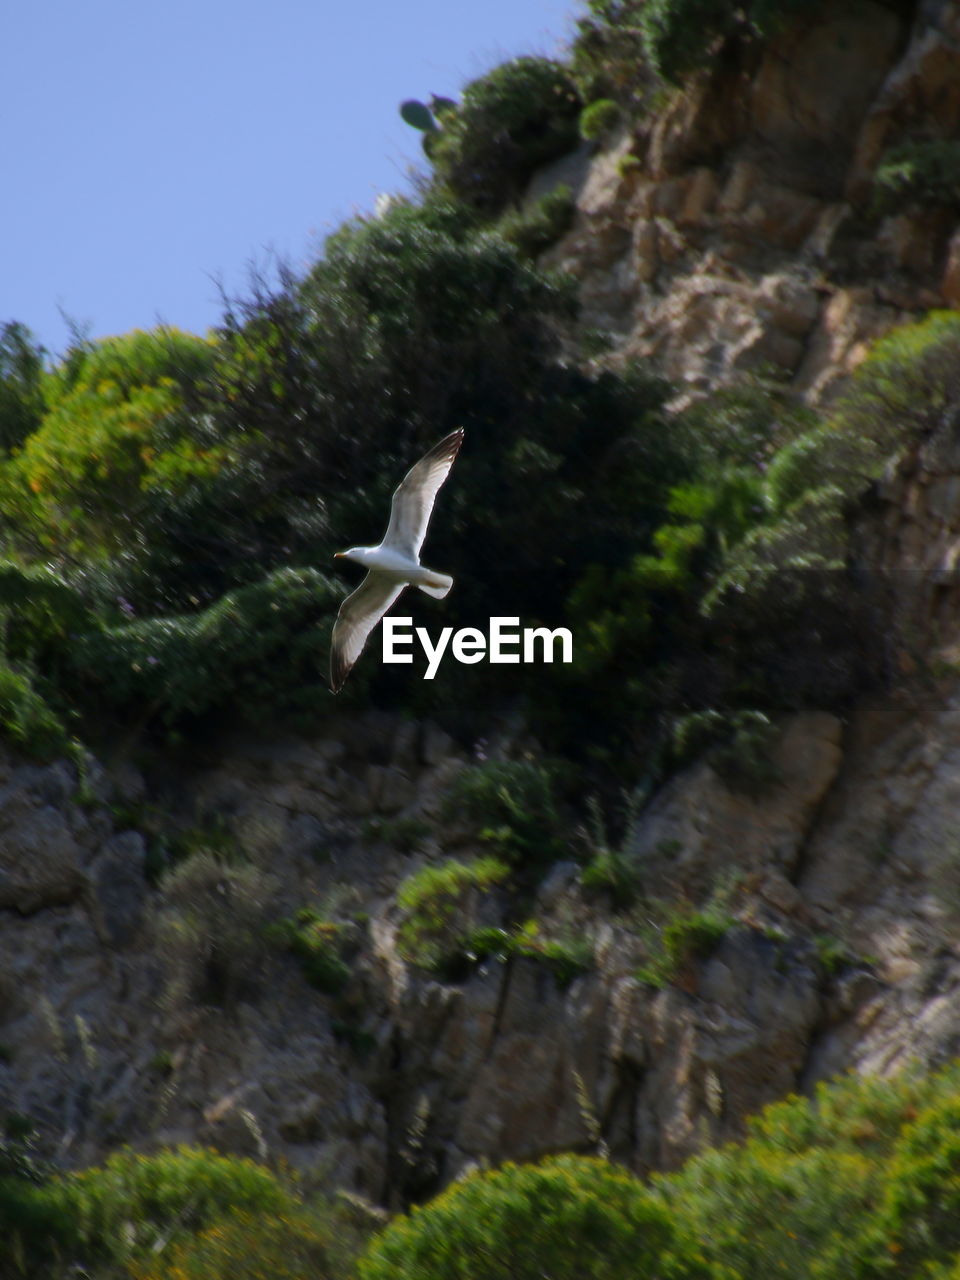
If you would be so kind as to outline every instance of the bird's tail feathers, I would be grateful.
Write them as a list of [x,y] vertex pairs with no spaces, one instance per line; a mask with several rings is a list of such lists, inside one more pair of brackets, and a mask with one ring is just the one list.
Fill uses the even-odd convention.
[[451,589],[454,580],[450,576],[438,573],[432,573],[430,582],[421,582],[417,584],[422,591],[434,598],[443,599]]

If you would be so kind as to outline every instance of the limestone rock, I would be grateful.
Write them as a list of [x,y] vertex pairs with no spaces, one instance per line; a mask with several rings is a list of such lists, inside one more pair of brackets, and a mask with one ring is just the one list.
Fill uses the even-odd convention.
[[798,857],[820,804],[837,775],[842,756],[840,723],[832,714],[813,712],[797,716],[785,726],[774,754],[779,780],[755,796],[732,791],[706,763],[697,764],[670,783],[639,819],[629,837],[628,848],[649,883],[708,888],[719,868],[735,867],[744,873],[774,869],[789,877],[796,868]]
[[26,915],[48,906],[72,902],[84,891],[86,878],[83,868],[84,851],[71,831],[63,809],[52,804],[41,804],[37,792],[9,785],[0,794],[0,907],[12,908]]
[[147,892],[145,875],[146,853],[143,837],[136,831],[127,831],[111,838],[101,850],[92,869],[94,894],[104,935],[111,945],[122,946],[131,942],[136,936],[143,922]]

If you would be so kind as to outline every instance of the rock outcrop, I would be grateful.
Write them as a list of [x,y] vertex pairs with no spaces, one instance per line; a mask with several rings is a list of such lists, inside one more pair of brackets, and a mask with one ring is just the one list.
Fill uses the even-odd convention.
[[697,394],[765,365],[776,370],[812,403],[828,400],[877,337],[934,306],[957,306],[960,229],[956,211],[912,206],[888,217],[870,216],[871,178],[885,147],[909,137],[956,137],[960,121],[960,8],[945,0],[920,7],[912,24],[901,11],[869,2],[855,12],[825,10],[776,39],[755,61],[707,70],[647,121],[629,128],[597,155],[588,148],[536,176],[529,195],[566,183],[576,194],[577,216],[573,228],[544,258],[580,280],[584,324],[616,335],[609,361],[652,358],[672,381]]
[[[396,887],[411,870],[450,851],[471,854],[469,838],[437,819],[445,786],[470,760],[441,729],[372,714],[331,719],[313,739],[234,742],[161,778],[84,759],[41,767],[0,760],[0,1109],[32,1118],[46,1149],[68,1163],[87,1164],[121,1143],[210,1142],[227,1151],[278,1155],[391,1206],[428,1193],[472,1165],[566,1149],[604,1149],[638,1170],[674,1165],[705,1142],[736,1137],[746,1116],[768,1101],[849,1067],[888,1072],[914,1059],[927,1067],[960,1052],[960,607],[960,461],[952,431],[930,441],[879,483],[861,536],[864,558],[895,594],[898,627],[889,644],[897,690],[865,700],[846,718],[808,712],[780,724],[773,782],[757,793],[738,793],[704,760],[672,779],[633,821],[623,848],[650,901],[699,904],[725,868],[727,927],[701,954],[691,950],[658,983],[650,980],[651,923],[646,906],[618,912],[582,888],[576,863],[560,863],[540,888],[535,910],[547,935],[589,942],[593,965],[564,985],[534,956],[489,961],[446,983],[406,963],[397,946]],[[924,3],[911,27],[896,9],[864,1],[864,15],[830,14],[782,38],[752,62],[713,71],[597,154],[588,146],[536,176],[531,195],[566,181],[577,193],[575,226],[545,257],[579,278],[585,322],[615,336],[609,362],[649,356],[693,395],[762,365],[776,365],[811,402],[828,400],[877,335],[935,305],[960,305],[960,227],[949,213],[912,208],[868,225],[861,216],[878,159],[891,140],[960,130],[960,11],[955,3]],[[245,934],[231,944],[218,913],[191,915],[161,877],[165,835],[227,842],[245,869],[207,878],[206,893],[242,899]],[[311,987],[292,954],[265,939],[264,926],[312,904],[345,924],[350,977],[334,996]]]

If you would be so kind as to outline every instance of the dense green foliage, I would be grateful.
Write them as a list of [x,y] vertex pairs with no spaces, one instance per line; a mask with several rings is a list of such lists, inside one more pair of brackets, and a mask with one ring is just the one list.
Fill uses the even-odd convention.
[[498,223],[498,233],[524,255],[532,258],[555,242],[569,229],[574,217],[575,205],[568,187],[560,186],[542,196],[528,207],[505,215]]
[[565,847],[557,804],[555,774],[543,764],[527,760],[490,760],[457,774],[444,801],[444,813],[448,820],[467,823],[474,834],[500,858],[522,872],[542,870],[563,854]]
[[595,140],[600,138],[619,122],[621,113],[617,104],[611,99],[598,99],[585,108],[581,114],[579,124],[581,136],[588,140]]
[[74,1174],[47,1178],[35,1194],[49,1211],[48,1238],[28,1229],[6,1237],[0,1249],[5,1275],[60,1280],[79,1273],[106,1280],[342,1280],[354,1274],[353,1260],[362,1245],[364,1230],[344,1208],[317,1196],[307,1196],[287,1169],[275,1173],[246,1159],[222,1156],[211,1150],[183,1147],[146,1156],[123,1150],[102,1166]]
[[952,1275],[960,1260],[956,1206],[956,1142],[960,1071],[955,1067],[933,1077],[907,1073],[894,1080],[852,1077],[818,1087],[814,1099],[790,1098],[767,1109],[750,1123],[748,1141],[695,1157],[676,1173],[655,1177],[649,1186],[593,1159],[567,1156],[530,1166],[473,1174],[408,1216],[396,1219],[373,1243],[359,1265],[361,1280],[409,1276],[421,1280],[493,1280],[512,1275],[560,1278],[568,1276],[708,1276],[718,1280],[811,1280],[878,1280],[882,1276]]
[[574,66],[596,95],[603,93],[623,102],[635,101],[656,78],[677,84],[704,65],[712,51],[716,54],[725,42],[747,43],[771,38],[807,10],[815,8],[817,0],[751,0],[743,5],[734,5],[728,0],[588,0],[588,16],[579,21],[579,34],[574,49]]
[[[0,707],[11,737],[38,755],[62,750],[75,711],[178,728],[198,720],[314,718],[328,702],[323,680],[329,629],[342,589],[313,566],[335,548],[377,536],[393,485],[410,459],[458,424],[467,428],[467,445],[439,507],[428,558],[457,579],[443,624],[472,625],[491,615],[520,617],[525,625],[567,625],[576,636],[574,665],[528,667],[513,688],[542,739],[560,749],[595,752],[622,768],[624,747],[645,753],[655,769],[689,758],[691,747],[727,742],[731,777],[765,761],[762,727],[781,708],[846,699],[878,671],[868,645],[885,602],[853,585],[849,514],[897,451],[944,432],[960,399],[960,326],[954,313],[938,313],[879,342],[828,419],[818,422],[762,381],[720,394],[667,424],[663,386],[641,370],[590,377],[561,362],[555,326],[569,316],[569,294],[503,235],[471,227],[452,204],[428,203],[344,228],[308,277],[229,315],[215,344],[159,332],[84,350],[41,378],[48,411],[21,451],[0,464],[7,556],[0,577],[5,694]],[[448,665],[431,685],[364,661],[344,696],[402,701],[470,733],[513,672]],[[475,807],[483,837],[511,862],[549,862],[553,820],[531,792],[512,802],[497,781]],[[84,422],[102,434],[103,466],[92,462]]]
[[131,1265],[130,1280],[331,1280],[346,1274],[350,1248],[343,1239],[343,1222],[334,1222],[330,1214],[299,1206],[293,1206],[281,1213],[234,1211],[202,1231],[174,1243],[157,1258]]
[[180,1004],[229,1004],[256,987],[267,941],[265,931],[270,918],[270,882],[263,872],[251,864],[228,859],[208,848],[199,848],[171,869],[162,880],[162,907],[156,927],[157,940],[166,962],[168,982],[164,1003],[173,1008]]
[[294,1180],[246,1160],[186,1147],[146,1156],[122,1150],[100,1167],[59,1175],[33,1157],[23,1140],[0,1142],[0,1272],[11,1279],[58,1280],[83,1272],[104,1280],[203,1280],[238,1276],[254,1280],[516,1280],[575,1280],[655,1275],[675,1280],[880,1280],[887,1276],[952,1278],[960,1264],[957,1175],[960,1122],[960,1065],[932,1075],[908,1071],[893,1079],[852,1076],[818,1086],[812,1098],[788,1097],[749,1121],[747,1140],[691,1158],[680,1170],[644,1181],[596,1157],[568,1154],[531,1164],[474,1172],[390,1223],[365,1245],[347,1210],[305,1194]]
[[888,1275],[919,1276],[928,1274],[927,1266],[957,1254],[956,1216],[949,1205],[949,1188],[957,1170],[950,1143],[955,1144],[957,1103],[960,1096],[960,1069],[953,1067],[933,1077],[908,1072],[891,1081],[851,1076],[818,1088],[813,1100],[794,1098],[773,1105],[750,1122],[748,1142],[697,1156],[677,1173],[655,1179],[654,1186],[699,1240],[709,1260],[731,1266],[735,1275],[752,1280],[770,1275],[838,1280]]
[[443,130],[431,135],[428,151],[440,182],[466,206],[485,213],[497,212],[520,195],[535,168],[573,148],[576,142],[580,99],[572,77],[563,65],[544,58],[522,57],[508,61],[466,86],[459,107],[445,118]]
[[452,859],[438,865],[427,865],[407,877],[398,888],[397,901],[402,916],[397,938],[400,954],[420,966],[442,973],[448,973],[459,968],[469,950],[469,939],[480,921],[484,898],[492,888],[503,883],[509,877],[509,867],[495,857],[482,857],[468,863]]
[[[420,621],[472,627],[495,615],[574,632],[574,663],[510,669],[445,663],[431,683],[409,668],[382,669],[368,653],[341,698],[435,715],[466,740],[477,738],[494,702],[522,718],[549,751],[599,765],[617,779],[658,776],[706,748],[731,777],[762,786],[768,731],[779,711],[805,705],[841,705],[880,672],[886,602],[856,561],[851,515],[894,455],[943,429],[960,398],[957,318],[945,313],[881,341],[829,418],[817,421],[769,381],[745,381],[678,415],[665,410],[672,390],[640,365],[598,374],[577,349],[573,285],[539,268],[536,256],[568,228],[574,205],[563,187],[518,207],[535,168],[633,111],[653,72],[680,76],[712,42],[775,32],[806,0],[759,0],[741,10],[709,0],[594,0],[567,65],[544,58],[516,58],[467,85],[461,102],[404,103],[405,117],[426,133],[433,169],[420,204],[396,201],[380,216],[346,223],[302,277],[286,271],[228,304],[220,328],[205,340],[166,329],[77,344],[53,367],[19,324],[5,325],[0,341],[0,728],[37,756],[63,751],[71,734],[138,728],[182,735],[240,720],[260,726],[292,717],[308,727],[332,704],[324,680],[331,619],[354,575],[327,576],[332,550],[378,537],[396,480],[437,438],[464,426],[466,443],[434,519],[426,557],[457,582],[442,610],[411,593],[403,601]],[[515,796],[498,782],[464,808],[481,839],[518,870],[543,867],[560,852],[554,818],[533,793]],[[909,156],[931,198],[943,199],[944,148],[923,142]]]
[[44,411],[43,377],[44,369],[44,352],[34,344],[27,328],[16,322],[8,322],[0,326],[0,450],[7,452],[17,447],[39,427]]
[[535,1166],[506,1165],[497,1171],[475,1174],[449,1188],[428,1205],[392,1222],[359,1263],[360,1280],[548,1280],[631,1280],[644,1275],[666,1275],[682,1280],[708,1276],[707,1270],[684,1245],[664,1208],[631,1175],[597,1159],[561,1156]]
[[695,960],[707,958],[714,951],[733,924],[733,918],[721,901],[712,900],[702,909],[683,908],[672,911],[658,924],[651,924],[648,931],[648,947],[652,957],[636,974],[638,979],[658,989],[677,979]]

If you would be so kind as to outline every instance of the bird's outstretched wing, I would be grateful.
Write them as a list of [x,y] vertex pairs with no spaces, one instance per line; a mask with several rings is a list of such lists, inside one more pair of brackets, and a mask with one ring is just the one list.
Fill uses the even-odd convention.
[[418,560],[438,491],[446,480],[463,440],[464,433],[462,427],[444,438],[411,468],[393,494],[390,520],[382,544]]
[[398,583],[381,573],[370,571],[357,589],[342,601],[332,634],[330,666],[330,681],[332,692],[337,693],[342,687],[352,667],[360,655],[371,632],[408,584]]

